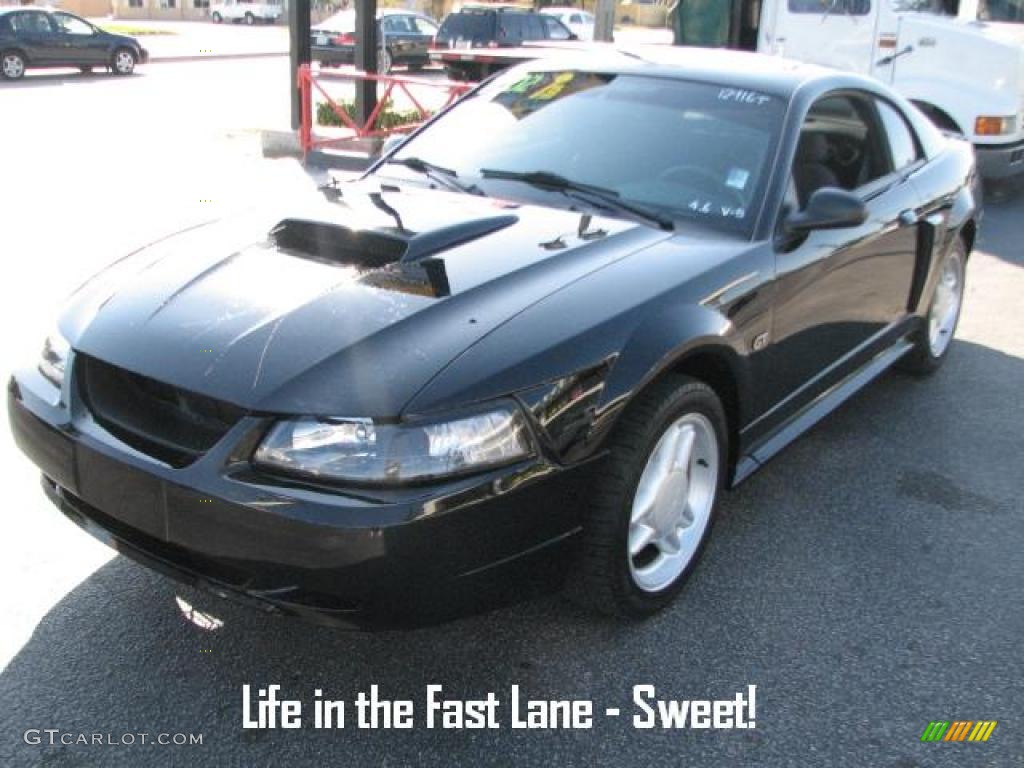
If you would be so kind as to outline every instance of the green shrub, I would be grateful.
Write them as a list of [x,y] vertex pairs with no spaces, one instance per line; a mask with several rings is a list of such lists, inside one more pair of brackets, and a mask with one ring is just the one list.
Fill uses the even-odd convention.
[[[419,111],[414,108],[406,110],[395,110],[392,100],[387,100],[378,115],[374,128],[387,130],[420,122],[421,118]],[[317,106],[316,121],[318,125],[343,127],[344,123],[328,102],[319,102]],[[351,118],[356,122],[355,111],[355,105],[353,101],[344,100],[336,103]]]

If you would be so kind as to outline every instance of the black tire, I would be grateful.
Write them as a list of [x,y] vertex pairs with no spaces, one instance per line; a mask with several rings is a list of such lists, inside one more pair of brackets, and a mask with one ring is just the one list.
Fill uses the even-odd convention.
[[219,12],[214,12],[211,17],[212,23],[219,24],[223,22],[223,18]]
[[422,71],[426,65],[427,61],[417,59],[409,61],[408,65],[408,70],[414,73]]
[[12,81],[22,79],[27,68],[27,60],[22,52],[15,50],[8,50],[0,54],[0,75],[3,79]]
[[250,12],[246,12],[244,16],[244,20],[245,24],[251,26],[255,24],[255,19],[254,15]]
[[91,74],[93,71],[93,67],[89,66],[79,66],[78,69],[83,74]]
[[[585,516],[579,577],[573,593],[587,605],[603,613],[622,618],[640,619],[651,615],[668,606],[683,587],[702,554],[714,522],[715,510],[727,471],[728,441],[727,421],[721,402],[712,389],[702,382],[683,376],[671,376],[657,382],[634,402],[622,416],[611,439],[607,468],[594,489],[589,510]],[[706,526],[689,561],[671,583],[657,591],[643,590],[635,581],[628,548],[631,511],[637,488],[649,458],[665,432],[680,419],[691,414],[702,416],[712,425],[718,451],[712,498]]]
[[386,75],[390,73],[394,66],[394,60],[392,52],[388,48],[383,48],[378,51],[377,64],[377,74]]
[[124,47],[116,49],[111,58],[110,68],[113,73],[120,76],[124,76],[131,75],[134,71],[135,66],[137,62],[137,55],[129,48]]
[[951,259],[955,261],[960,296],[952,326],[948,331],[948,338],[937,354],[933,348],[930,336],[930,319],[931,311],[939,286],[937,282],[929,299],[929,312],[912,338],[913,346],[912,350],[902,357],[897,366],[899,370],[912,375],[923,376],[929,375],[938,370],[946,359],[952,346],[952,338],[955,333],[962,307],[964,293],[967,256],[967,249],[963,239],[957,237],[940,264],[940,277],[945,266]]

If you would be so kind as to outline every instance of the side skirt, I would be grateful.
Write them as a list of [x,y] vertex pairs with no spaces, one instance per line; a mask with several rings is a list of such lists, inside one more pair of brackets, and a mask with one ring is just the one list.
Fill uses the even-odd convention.
[[789,444],[799,437],[885,371],[912,349],[913,345],[905,336],[868,361],[861,367],[820,395],[783,424],[738,461],[732,483],[733,488],[740,484]]

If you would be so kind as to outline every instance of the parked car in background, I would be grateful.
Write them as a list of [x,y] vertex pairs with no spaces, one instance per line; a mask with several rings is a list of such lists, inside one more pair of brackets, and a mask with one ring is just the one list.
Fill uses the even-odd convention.
[[577,40],[577,36],[556,17],[517,7],[481,7],[469,6],[444,18],[436,38],[431,58],[442,62],[449,77],[458,80],[477,80],[487,76],[495,69],[485,58],[474,56],[465,61],[458,51],[482,48],[515,48],[526,42]]
[[210,4],[211,20],[215,23],[220,23],[224,21],[243,22],[250,26],[258,22],[273,23],[279,19],[284,11],[281,3],[267,0],[216,0]]
[[76,67],[85,72],[104,67],[117,75],[131,75],[137,63],[146,63],[149,53],[132,37],[109,33],[77,16],[63,11],[21,6],[0,7],[0,73],[5,80],[18,80],[31,68]]
[[594,40],[595,16],[579,8],[567,7],[548,7],[541,10],[544,15],[553,16],[561,22],[582,41],[590,41]]
[[[438,30],[437,22],[425,16],[401,10],[381,9],[377,15],[378,72],[386,74],[396,65],[404,65],[417,71],[429,63],[429,48]],[[312,31],[312,59],[326,65],[352,64],[355,59],[355,10],[347,10],[338,13],[317,25]]]

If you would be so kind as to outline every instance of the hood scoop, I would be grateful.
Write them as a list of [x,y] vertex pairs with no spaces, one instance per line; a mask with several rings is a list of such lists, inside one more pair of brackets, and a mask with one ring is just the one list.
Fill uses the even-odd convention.
[[516,223],[519,217],[512,215],[505,215],[461,221],[431,230],[419,232],[408,230],[399,219],[397,227],[382,229],[358,229],[329,222],[292,218],[282,220],[270,231],[270,241],[280,249],[301,257],[325,263],[349,265],[364,269],[379,269],[398,262],[420,262],[454,247],[506,228]]

